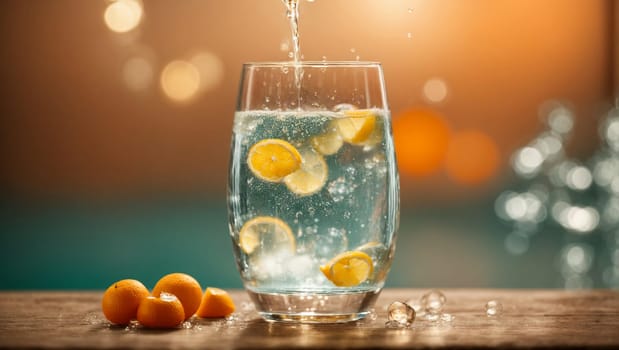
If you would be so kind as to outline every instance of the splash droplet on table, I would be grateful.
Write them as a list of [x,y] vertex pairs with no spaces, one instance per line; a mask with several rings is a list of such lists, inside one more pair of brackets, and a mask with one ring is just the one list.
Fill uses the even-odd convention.
[[485,307],[486,315],[489,317],[494,317],[499,316],[501,315],[503,311],[503,307],[502,303],[496,300],[491,300],[486,303]]

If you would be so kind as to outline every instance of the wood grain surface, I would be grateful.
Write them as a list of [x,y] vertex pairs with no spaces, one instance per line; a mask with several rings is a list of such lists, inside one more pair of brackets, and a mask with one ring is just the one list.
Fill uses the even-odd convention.
[[[579,292],[525,290],[443,290],[448,300],[444,311],[456,317],[451,323],[432,323],[419,316],[410,329],[392,329],[384,327],[387,317],[386,307],[393,301],[418,298],[426,291],[409,289],[384,290],[377,303],[374,315],[362,321],[344,324],[282,324],[263,321],[254,311],[245,292],[236,290],[231,293],[239,310],[231,319],[209,320],[194,318],[188,326],[166,331],[110,326],[105,320],[100,310],[101,292],[0,292],[0,348],[24,348],[51,349],[55,348],[120,349],[135,348],[148,349],[391,349],[452,348],[619,348],[619,292],[602,290]],[[486,316],[484,305],[490,299],[500,300],[504,307],[503,316],[491,318]]]

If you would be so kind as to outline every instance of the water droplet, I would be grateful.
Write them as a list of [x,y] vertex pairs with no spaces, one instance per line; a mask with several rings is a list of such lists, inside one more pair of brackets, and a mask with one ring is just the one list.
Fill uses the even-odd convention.
[[425,310],[426,313],[431,314],[440,314],[443,308],[447,301],[447,299],[443,293],[437,290],[432,290],[422,296],[420,301]]
[[395,329],[400,328],[407,328],[407,326],[400,323],[396,321],[388,321],[385,323],[385,327],[387,328],[391,328]]
[[407,33],[407,38],[410,39],[412,38],[412,33],[410,32]]
[[424,315],[425,320],[426,320],[432,323],[437,322],[440,320],[440,314],[432,314],[428,313]]
[[413,13],[414,9],[409,7],[407,11],[409,13]]
[[441,322],[446,323],[451,323],[455,318],[456,317],[448,313],[443,313],[440,318]]
[[136,321],[131,321],[124,329],[125,331],[130,332],[137,330],[139,327],[139,323]]
[[415,318],[415,310],[410,306],[408,304],[396,301],[389,305],[388,310],[388,317],[389,321],[394,321],[405,325],[409,324],[413,322]]
[[421,316],[425,315],[425,309],[421,303],[421,301],[420,300],[410,299],[405,302],[405,303],[411,306],[415,311],[417,316]]
[[99,315],[99,313],[94,313],[94,312],[86,315],[83,320],[86,324],[93,325],[100,324],[104,321],[103,320]]
[[240,306],[240,310],[246,312],[254,311],[255,309],[255,307],[253,303],[251,302],[242,302]]
[[486,315],[489,317],[494,317],[499,316],[501,315],[503,311],[503,307],[502,303],[496,300],[491,300],[486,303],[485,307]]
[[369,313],[366,317],[368,319],[372,321],[375,321],[378,317],[377,313],[376,313],[375,309],[371,309]]

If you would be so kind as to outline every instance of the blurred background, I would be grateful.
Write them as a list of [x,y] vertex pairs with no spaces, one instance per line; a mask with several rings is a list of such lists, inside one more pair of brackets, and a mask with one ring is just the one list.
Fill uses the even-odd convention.
[[[387,287],[619,288],[619,113],[616,108],[619,89],[619,1],[609,0],[389,0],[300,0],[301,50],[305,60],[380,60],[385,72],[401,178],[401,223],[395,260]],[[229,240],[225,197],[229,146],[241,64],[247,61],[288,60],[292,42],[282,0],[209,1],[205,0],[28,1],[6,0],[0,4],[0,165],[0,289],[101,289],[121,278],[137,278],[150,287],[164,274],[177,271],[193,274],[204,286],[241,287]]]

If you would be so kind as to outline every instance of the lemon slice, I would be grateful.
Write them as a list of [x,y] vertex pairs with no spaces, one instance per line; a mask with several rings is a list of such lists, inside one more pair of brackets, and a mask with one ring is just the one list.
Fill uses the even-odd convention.
[[250,148],[247,159],[247,164],[254,175],[263,180],[270,182],[279,182],[286,176],[294,172],[300,168],[302,159],[296,148],[286,141],[279,139],[266,139],[256,143]]
[[337,286],[346,287],[356,286],[365,281],[373,274],[373,262],[371,257],[366,253],[358,251],[349,251],[340,254],[335,257],[325,265],[320,266],[320,269],[327,278]]
[[290,228],[285,222],[278,218],[265,216],[261,216],[252,219],[245,223],[241,229],[239,235],[239,247],[247,254],[251,254],[260,249],[278,250],[283,249],[293,252],[297,249],[294,236]]
[[321,190],[327,181],[328,175],[328,167],[322,156],[310,149],[302,151],[302,158],[303,160],[300,169],[284,178],[284,182],[290,191],[300,196],[305,196],[313,194]]
[[337,124],[335,123],[331,123],[323,134],[318,135],[311,138],[311,143],[314,149],[318,152],[325,156],[332,155],[338,152],[343,144],[343,140],[338,131]]
[[371,110],[348,110],[343,112],[346,117],[337,119],[336,124],[339,132],[344,141],[353,144],[361,144],[367,140],[373,133],[376,123],[376,117]]

